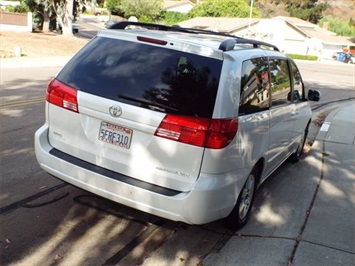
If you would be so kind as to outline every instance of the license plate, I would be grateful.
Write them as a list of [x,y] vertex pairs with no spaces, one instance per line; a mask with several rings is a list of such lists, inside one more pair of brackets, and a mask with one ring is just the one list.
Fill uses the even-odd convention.
[[127,128],[122,126],[113,124],[106,122],[102,121],[101,124],[99,132],[99,140],[108,143],[124,148],[129,149],[133,132],[133,130]]

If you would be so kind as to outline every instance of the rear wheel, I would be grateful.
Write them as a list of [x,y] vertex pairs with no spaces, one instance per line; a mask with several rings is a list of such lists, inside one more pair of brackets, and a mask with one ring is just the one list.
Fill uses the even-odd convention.
[[259,172],[257,167],[254,167],[253,171],[249,175],[239,195],[235,206],[229,216],[225,218],[225,224],[228,228],[233,230],[237,230],[243,227],[247,222],[250,216],[250,213],[254,199],[255,195],[258,176]]

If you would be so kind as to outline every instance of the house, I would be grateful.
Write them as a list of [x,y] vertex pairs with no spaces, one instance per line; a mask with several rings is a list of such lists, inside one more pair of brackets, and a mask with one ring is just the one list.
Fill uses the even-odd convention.
[[20,1],[6,1],[1,0],[0,3],[0,5],[1,9],[5,10],[7,6],[10,6],[15,7],[20,5]]
[[334,52],[341,51],[343,47],[347,47],[355,45],[351,41],[344,37],[335,36],[335,34],[312,23],[293,17],[285,17],[280,16],[269,19],[230,18],[198,17],[179,23],[180,26],[185,27],[196,28],[216,31],[230,34],[242,37],[260,40],[268,42],[278,46],[281,51],[288,53],[306,55],[315,55],[321,58],[330,58]]
[[163,6],[164,10],[167,11],[172,11],[182,13],[187,13],[192,9],[194,5],[191,1],[186,0],[178,1],[180,0],[177,0],[173,1],[164,1]]
[[288,46],[294,45],[297,41],[301,44],[294,47],[299,53],[303,51],[304,54],[310,54],[319,56],[322,58],[330,58],[334,52],[341,51],[345,47],[349,47],[355,44],[349,40],[349,38],[338,36],[336,34],[309,22],[293,17],[276,17],[272,19],[280,22],[284,22],[286,32],[283,39],[285,43],[284,44]]

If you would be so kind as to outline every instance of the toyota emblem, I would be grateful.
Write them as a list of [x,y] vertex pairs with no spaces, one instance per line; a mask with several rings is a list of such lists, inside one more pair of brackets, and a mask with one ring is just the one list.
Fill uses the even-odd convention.
[[121,107],[117,106],[111,106],[109,109],[109,111],[111,115],[111,116],[115,117],[119,117],[122,113],[122,111]]

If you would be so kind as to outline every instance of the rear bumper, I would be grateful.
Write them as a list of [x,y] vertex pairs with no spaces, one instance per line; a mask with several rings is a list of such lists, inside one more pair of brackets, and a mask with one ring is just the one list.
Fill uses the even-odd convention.
[[[48,141],[48,125],[43,125],[35,134],[35,150],[37,159],[42,169],[54,176],[66,182],[103,197],[130,207],[155,215],[176,221],[180,221],[191,224],[203,224],[226,217],[230,213],[234,206],[238,195],[247,175],[246,171],[236,171],[219,175],[200,174],[200,176],[192,190],[188,192],[182,192],[174,191],[171,193],[165,193],[170,190],[162,188],[157,190],[157,186],[151,184],[147,186],[135,182],[133,178],[114,173],[114,177],[106,171],[94,171],[92,167],[88,167],[88,163],[78,163],[78,159],[74,160],[70,160],[71,156],[67,158],[58,156],[58,154],[53,153],[53,148]],[[129,182],[131,178],[133,182]]]

